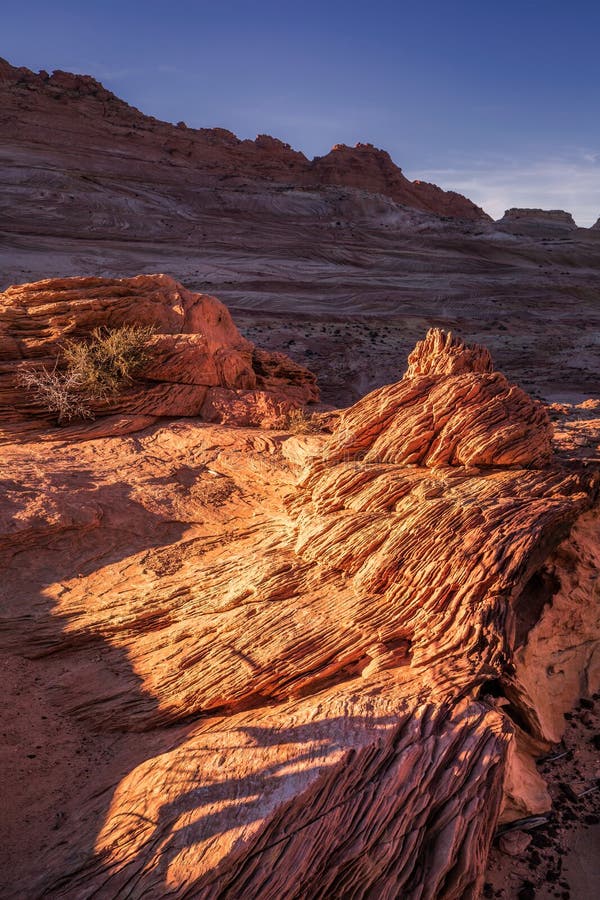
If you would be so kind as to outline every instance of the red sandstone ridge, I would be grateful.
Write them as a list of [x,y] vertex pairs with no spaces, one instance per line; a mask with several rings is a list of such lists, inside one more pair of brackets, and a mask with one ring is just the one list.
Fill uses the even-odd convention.
[[[180,123],[176,126],[148,117],[118,98],[93,78],[60,71],[35,73],[25,68],[14,68],[5,60],[0,60],[0,124],[3,138],[26,144],[41,144],[64,151],[65,158],[76,151],[80,157],[92,150],[97,163],[99,154],[116,154],[116,146],[121,147],[120,159],[103,158],[104,164],[121,173],[126,168],[128,155],[144,162],[179,168],[183,177],[185,171],[216,179],[246,179],[274,181],[294,187],[317,187],[337,185],[385,195],[399,203],[438,215],[471,220],[490,220],[486,213],[460,194],[444,191],[437,186],[407,179],[385,151],[360,143],[353,148],[338,144],[329,154],[311,161],[285,143],[269,136],[259,135],[255,141],[241,140],[225,129],[191,129]],[[73,134],[77,135],[76,148],[72,147]]]
[[389,196],[398,203],[444,216],[466,219],[491,219],[482,209],[458,193],[444,191],[435,185],[424,182],[408,180],[386,151],[375,148],[372,144],[359,143],[354,147],[338,144],[325,156],[315,158],[311,164],[311,171],[321,184],[333,184],[353,187]]
[[104,430],[143,427],[159,416],[198,416],[211,421],[272,426],[291,408],[319,399],[314,375],[282,354],[260,350],[240,335],[226,307],[215,298],[189,291],[167,275],[144,275],[123,279],[77,278],[55,279],[12,287],[0,295],[0,420],[12,435],[47,423],[48,415],[18,383],[19,372],[32,367],[52,370],[60,356],[61,343],[66,339],[85,339],[98,326],[113,328],[134,324],[155,326],[156,331],[150,346],[151,359],[133,386],[110,402],[96,406],[97,415],[121,415],[95,427],[94,433]]
[[[486,350],[434,330],[413,350],[404,379],[368,395],[338,416],[332,434],[295,436],[188,420],[158,424],[131,437],[64,443],[49,463],[46,444],[24,442],[5,448],[0,511],[3,673],[14,673],[16,689],[7,701],[9,738],[37,750],[20,754],[2,791],[8,832],[1,889],[6,896],[83,897],[170,896],[277,899],[399,897],[411,900],[476,900],[480,895],[487,854],[498,819],[547,808],[548,798],[532,761],[560,735],[561,715],[583,691],[598,689],[598,609],[591,601],[599,567],[598,471],[553,456],[545,410],[496,372]],[[47,317],[27,318],[21,306],[21,339],[36,352],[53,338]],[[183,297],[163,313],[186,336],[180,321],[201,302]]]
[[517,387],[509,384],[504,375],[494,372],[490,354],[482,347],[467,348],[461,341],[432,329],[425,340],[419,343],[409,357],[409,367],[403,381],[376,390],[341,414],[338,427],[324,456],[329,463],[357,455],[368,464],[387,463],[436,467],[453,465],[474,466],[518,465],[523,466],[541,466],[550,461],[552,428],[546,410]]

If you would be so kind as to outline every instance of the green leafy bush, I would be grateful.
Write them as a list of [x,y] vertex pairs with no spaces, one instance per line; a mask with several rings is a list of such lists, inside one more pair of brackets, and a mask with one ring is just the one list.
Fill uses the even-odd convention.
[[133,383],[134,377],[150,359],[148,343],[154,332],[153,326],[128,325],[117,329],[95,328],[88,342],[67,341],[62,351],[68,372],[76,374],[83,389],[92,400],[105,400],[117,394]]

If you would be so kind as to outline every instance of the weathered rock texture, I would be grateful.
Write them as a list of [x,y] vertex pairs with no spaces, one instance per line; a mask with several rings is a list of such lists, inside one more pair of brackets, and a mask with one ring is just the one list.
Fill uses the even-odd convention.
[[[95,327],[116,328],[126,325],[152,325],[156,330],[149,347],[151,359],[132,387],[105,403],[95,405],[97,414],[120,413],[147,426],[152,416],[197,416],[213,421],[235,424],[272,426],[291,408],[319,399],[314,375],[281,353],[262,351],[240,335],[226,307],[216,298],[191,292],[165,274],[118,279],[81,278],[57,279],[12,287],[0,295],[0,424],[6,427],[9,436],[39,425],[44,412],[19,383],[19,373],[33,366],[52,371],[61,360],[60,348],[65,339],[87,339]],[[111,424],[107,422],[106,433],[111,433]]]
[[519,234],[528,234],[534,236],[558,237],[562,234],[568,234],[577,230],[577,226],[571,214],[562,210],[546,210],[531,208],[512,208],[505,211],[504,216],[495,223],[501,229]]
[[411,182],[403,175],[402,170],[395,165],[387,152],[376,148],[371,144],[358,143],[354,148],[341,144],[334,146],[326,156],[316,158],[311,162],[307,183],[314,185],[336,185],[354,188],[388,196],[399,203],[439,215],[472,220],[491,220],[488,215],[464,196],[452,191],[444,191],[436,185],[417,180]]
[[[561,705],[597,677],[591,647],[599,635],[586,594],[600,559],[577,535],[598,527],[595,470],[551,457],[549,423],[542,407],[494,373],[488,352],[434,331],[414,351],[403,381],[374,392],[339,416],[332,434],[296,436],[184,422],[153,428],[131,437],[58,446],[49,466],[41,443],[16,445],[4,454],[4,646],[13,666],[24,666],[62,728],[81,728],[83,758],[55,759],[30,788],[39,748],[22,782],[14,776],[7,786],[6,804],[14,813],[6,891],[12,896],[300,898],[332,897],[475,898],[479,894],[488,849],[503,801],[527,810],[540,786],[515,777],[556,736],[547,698],[555,688],[542,645],[550,631],[559,648],[589,644],[587,652],[561,656]],[[69,774],[56,836],[46,825],[56,814],[53,791],[61,771]],[[18,810],[33,801],[36,827],[24,826]],[[92,764],[90,744],[103,749]]]
[[[73,118],[78,120],[78,129],[86,142],[93,143],[95,154],[116,153],[115,142],[128,144],[131,137],[145,161],[166,162],[187,171],[188,176],[227,179],[264,179],[290,185],[309,187],[342,185],[388,196],[399,203],[436,214],[472,220],[490,220],[486,213],[461,194],[444,191],[435,185],[407,179],[386,152],[367,144],[358,144],[353,148],[338,144],[325,156],[310,160],[281,141],[266,135],[259,135],[255,141],[241,140],[224,128],[194,129],[169,124],[144,115],[118,98],[91,77],[59,71],[34,73],[28,69],[12,67],[7,61],[0,59],[0,125],[5,136],[41,143],[46,147],[64,145],[64,127],[73,129]],[[134,162],[124,158],[121,167]],[[22,133],[25,118],[27,134]],[[78,145],[79,152],[89,149]]]
[[63,73],[37,75],[5,64],[0,82],[0,286],[80,274],[114,277],[166,271],[188,288],[226,301],[242,334],[262,348],[288,353],[317,374],[324,402],[348,406],[374,388],[399,379],[398,364],[430,326],[458,330],[468,341],[488,345],[501,369],[512,380],[544,399],[580,402],[599,393],[600,342],[589,337],[600,330],[600,231],[519,221],[508,227],[496,225],[444,192],[406,180],[385,154],[368,147],[339,148],[312,162],[271,137],[242,142],[225,129],[187,129],[158,122],[125,104],[92,79]]
[[368,395],[344,413],[326,455],[328,462],[359,458],[366,463],[411,464],[430,467],[450,466],[539,465],[549,462],[551,453],[551,425],[546,411],[517,387],[509,384],[503,375],[494,373],[490,354],[482,348],[466,348],[450,334],[432,330],[411,354],[406,378],[396,384],[382,388]]

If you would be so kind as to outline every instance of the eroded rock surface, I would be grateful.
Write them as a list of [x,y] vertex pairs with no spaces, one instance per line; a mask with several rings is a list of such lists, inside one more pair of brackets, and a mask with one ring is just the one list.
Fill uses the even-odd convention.
[[267,135],[243,142],[224,129],[190,129],[156,121],[129,106],[93,79],[62,72],[37,74],[4,63],[0,77],[0,290],[11,284],[81,274],[108,277],[166,271],[191,290],[218,297],[228,304],[242,333],[260,347],[288,354],[318,375],[323,401],[344,407],[401,375],[399,363],[430,326],[456,330],[471,342],[488,345],[501,371],[528,391],[547,400],[575,403],[597,396],[600,361],[600,230],[520,220],[508,228],[492,223],[465,199],[404,177],[385,153],[372,147],[337,147],[314,162]]
[[[108,435],[116,423],[115,412],[127,417],[133,431],[138,423],[149,424],[148,417],[175,416],[195,416],[229,424],[273,426],[290,409],[319,399],[314,375],[282,354],[258,349],[239,333],[226,307],[216,298],[191,292],[165,274],[118,279],[82,278],[53,279],[9,288],[0,295],[0,421],[9,437],[40,425],[45,411],[19,383],[19,373],[34,366],[51,371],[61,362],[60,349],[65,340],[86,340],[95,327],[116,328],[126,325],[151,325],[157,330],[150,342],[150,361],[140,373],[135,384],[107,402],[94,405],[97,415],[114,414],[105,427]],[[120,428],[126,427],[121,417]]]
[[577,226],[571,214],[563,210],[546,210],[531,208],[512,208],[505,211],[504,216],[497,221],[496,225],[503,230],[518,234],[552,238],[567,236],[577,230]]
[[[327,155],[310,160],[284,142],[267,135],[259,135],[254,141],[238,139],[233,133],[221,128],[191,129],[182,124],[175,126],[143,114],[114,95],[93,78],[61,71],[35,73],[25,68],[16,68],[0,58],[0,121],[5,137],[51,146],[64,144],[63,128],[75,118],[84,143],[94,143],[94,152],[115,154],[115,143],[128,145],[132,136],[142,165],[152,160],[185,169],[196,178],[247,180],[262,179],[300,187],[346,186],[384,195],[410,207],[466,220],[490,220],[489,216],[467,198],[455,192],[443,190],[435,185],[407,179],[385,151],[360,143],[353,147],[337,144]],[[127,153],[116,166],[120,171],[136,162]]]
[[[528,786],[514,777],[515,759],[523,765],[556,737],[539,673],[549,632],[562,648],[599,639],[596,625],[584,600],[599,560],[580,537],[598,526],[596,469],[552,457],[549,420],[543,408],[494,372],[488,352],[435,331],[415,348],[402,381],[376,391],[336,417],[332,434],[295,435],[185,421],[153,426],[133,436],[59,444],[22,443],[5,449],[3,471],[4,651],[14,667],[22,666],[63,730],[75,725],[93,746],[110,747],[91,771],[68,754],[45,771],[42,736],[36,754],[7,785],[7,805],[14,811],[5,883],[11,896],[54,896],[333,897],[476,898],[506,787],[524,809],[532,801]],[[563,682],[561,703],[598,677],[591,649],[571,656],[573,677]],[[52,833],[60,773],[64,780],[61,827]],[[34,710],[23,712],[32,737],[44,733]],[[25,799],[35,806],[34,825],[18,816]],[[36,799],[28,793],[32,777],[38,785]]]

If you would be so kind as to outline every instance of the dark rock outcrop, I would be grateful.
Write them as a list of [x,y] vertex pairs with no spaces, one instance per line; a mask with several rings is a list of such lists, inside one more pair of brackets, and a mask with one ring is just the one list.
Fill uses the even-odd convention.
[[533,237],[558,236],[575,231],[577,226],[570,213],[562,210],[550,210],[519,208],[512,208],[505,211],[504,216],[495,223],[498,228],[517,234],[525,234]]

